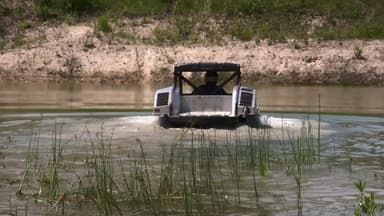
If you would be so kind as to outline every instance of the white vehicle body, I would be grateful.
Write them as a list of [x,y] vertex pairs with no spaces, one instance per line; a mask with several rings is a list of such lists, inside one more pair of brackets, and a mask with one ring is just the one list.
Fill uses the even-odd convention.
[[[242,86],[240,83],[240,67],[238,64],[226,63],[194,63],[175,66],[174,76],[174,82],[172,86],[163,88],[156,91],[154,99],[154,114],[159,116],[159,122],[162,127],[169,128],[174,127],[178,128],[183,127],[206,128],[225,128],[232,129],[243,125],[247,125],[251,127],[260,127],[259,112],[256,96],[256,90]],[[195,89],[196,87],[192,82],[183,76],[183,72],[195,72],[208,71],[213,69],[219,73],[233,73],[220,85],[223,86],[232,80],[236,80],[231,92],[226,93],[228,94],[212,95],[187,94],[183,92],[183,82]]]

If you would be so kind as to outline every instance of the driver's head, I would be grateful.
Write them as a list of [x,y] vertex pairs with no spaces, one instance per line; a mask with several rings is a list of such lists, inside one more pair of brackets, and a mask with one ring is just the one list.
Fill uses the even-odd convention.
[[206,83],[212,84],[216,84],[218,80],[218,75],[216,71],[207,71],[205,75],[205,79]]

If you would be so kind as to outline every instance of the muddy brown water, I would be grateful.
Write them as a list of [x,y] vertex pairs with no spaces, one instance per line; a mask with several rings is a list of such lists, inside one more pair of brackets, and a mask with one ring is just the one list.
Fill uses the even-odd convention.
[[[65,110],[78,109],[101,110],[135,110],[152,109],[154,91],[160,87],[152,86],[116,85],[64,84],[9,84],[1,83],[0,88],[0,110],[6,109],[15,111],[36,109],[47,110]],[[384,99],[384,87],[371,87],[315,86],[266,86],[248,85],[256,88],[259,105],[262,111],[287,112],[291,111],[296,112],[317,112],[320,98],[321,111],[326,112],[353,114],[362,115],[366,114],[383,115]]]
[[[39,85],[35,84],[11,85],[2,84],[0,91],[0,215],[6,215],[18,209],[23,216],[27,208],[28,215],[39,215],[49,213],[49,207],[17,199],[15,195],[23,175],[30,142],[34,146],[39,145],[39,152],[42,158],[49,154],[55,132],[60,130],[60,139],[64,147],[65,157],[80,161],[89,151],[89,146],[82,144],[89,142],[90,138],[103,131],[110,138],[115,151],[124,153],[138,148],[136,139],[140,139],[149,159],[154,162],[162,160],[159,155],[165,144],[172,143],[180,134],[182,130],[158,128],[156,118],[149,113],[153,102],[153,93],[157,87],[145,86],[111,86],[76,84],[72,85],[49,84]],[[322,162],[315,164],[304,174],[302,187],[303,211],[305,215],[353,215],[358,193],[355,184],[362,179],[367,185],[367,193],[374,192],[377,203],[384,203],[384,87],[328,87],[256,86],[259,105],[263,113],[263,119],[274,127],[270,131],[272,139],[281,140],[288,139],[281,131],[282,126],[293,133],[299,133],[304,119],[310,119],[316,136],[318,124],[319,94],[321,111],[325,113],[320,116],[321,137],[320,152]],[[296,202],[296,188],[294,178],[286,174],[283,168],[276,168],[276,164],[271,167],[266,176],[258,176],[260,199],[260,203],[269,215],[297,215]],[[253,201],[251,189],[242,191],[242,206],[227,210],[225,215],[260,215]],[[95,208],[81,208],[70,202],[67,214],[91,214],[89,210]],[[199,133],[214,134],[218,137],[218,143],[225,142],[226,131],[207,130]],[[29,182],[32,186],[25,192],[37,193],[38,189],[35,182]],[[246,134],[248,129],[243,127],[236,131],[241,134]],[[245,175],[243,181],[245,185],[249,176]],[[280,151],[279,147],[273,147],[274,151]]]

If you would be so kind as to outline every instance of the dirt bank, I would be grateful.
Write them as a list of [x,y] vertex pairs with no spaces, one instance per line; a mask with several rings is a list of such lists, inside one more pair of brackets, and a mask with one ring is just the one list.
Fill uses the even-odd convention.
[[94,28],[86,25],[50,27],[37,30],[31,30],[26,34],[30,41],[23,47],[1,50],[0,61],[0,76],[2,80],[31,81],[54,81],[77,80],[87,82],[114,82],[118,83],[141,82],[162,82],[170,78],[173,65],[179,63],[207,61],[224,62],[232,62],[241,64],[244,74],[244,79],[260,83],[277,84],[337,84],[360,85],[384,85],[384,41],[358,41],[328,42],[290,43],[270,45],[265,43],[230,41],[220,46],[193,45],[177,46],[156,46],[152,45],[119,43],[118,40],[110,40],[94,32]]

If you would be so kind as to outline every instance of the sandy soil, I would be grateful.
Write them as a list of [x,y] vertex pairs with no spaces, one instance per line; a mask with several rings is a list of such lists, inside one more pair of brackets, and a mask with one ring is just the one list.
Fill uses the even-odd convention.
[[[245,80],[268,84],[341,84],[364,85],[384,85],[384,41],[376,41],[310,42],[306,44],[293,42],[282,44],[269,45],[265,43],[231,41],[221,46],[192,45],[180,46],[160,46],[120,43],[116,40],[110,40],[102,35],[94,32],[94,28],[88,25],[67,26],[63,25],[59,27],[47,27],[37,30],[32,30],[26,34],[30,41],[26,46],[19,48],[2,50],[0,57],[0,76],[2,80],[31,81],[47,81],[79,80],[86,82],[112,82],[119,83],[142,82],[162,82],[170,79],[173,66],[178,63],[201,62],[232,62],[241,64]],[[356,47],[362,51],[361,59],[356,53]],[[147,34],[145,29],[136,34]]]

